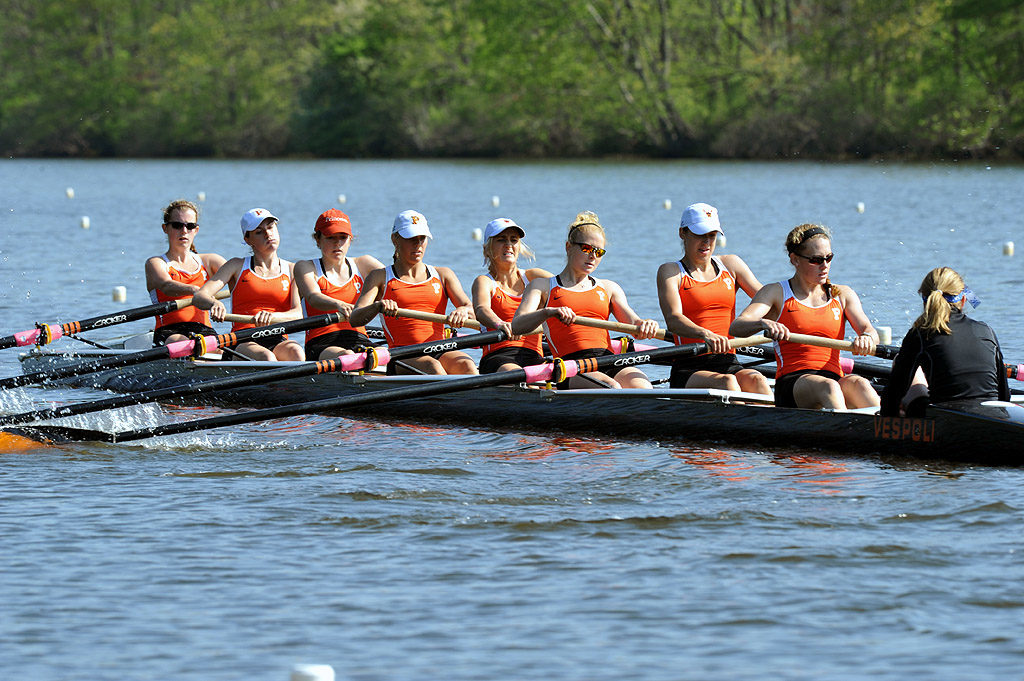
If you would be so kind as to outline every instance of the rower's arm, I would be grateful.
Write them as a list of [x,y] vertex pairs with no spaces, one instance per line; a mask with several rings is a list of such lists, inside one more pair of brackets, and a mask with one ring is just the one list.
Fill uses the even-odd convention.
[[295,264],[294,268],[296,284],[300,298],[311,306],[319,310],[335,310],[342,313],[347,318],[353,309],[353,305],[324,294],[317,283],[314,264],[312,260],[303,260]]
[[520,335],[530,333],[551,317],[558,316],[564,321],[568,318],[568,324],[575,318],[575,314],[568,308],[555,308],[543,307],[548,298],[549,288],[549,279],[535,279],[530,282],[525,290],[518,308],[512,321],[513,332]]
[[176,281],[171,278],[166,262],[160,256],[155,256],[148,259],[145,264],[147,291],[158,290],[170,297],[179,297],[193,294],[200,289],[197,286]]
[[381,312],[384,305],[379,299],[383,294],[386,270],[382,268],[371,272],[365,280],[362,293],[356,301],[355,306],[349,317],[349,323],[353,326],[363,326],[373,320],[376,315]]
[[775,340],[787,340],[789,336],[789,330],[785,325],[767,318],[769,316],[778,316],[771,313],[781,310],[782,304],[782,287],[777,282],[762,287],[751,302],[731,324],[729,330],[730,335],[737,337],[746,337],[761,333]]
[[840,290],[843,300],[845,315],[858,336],[853,342],[852,352],[856,355],[873,355],[879,339],[877,332],[873,327],[864,311],[860,300],[855,291],[847,286],[840,286]]
[[491,307],[491,299],[493,292],[494,280],[485,275],[480,275],[473,282],[471,290],[476,318],[484,327],[497,330],[504,321],[494,313]]
[[679,267],[674,261],[660,265],[657,275],[657,287],[660,307],[668,330],[678,337],[700,339],[711,343],[711,352],[725,352],[728,348],[728,338],[718,335],[694,322],[683,313],[682,302],[679,294],[680,278]]
[[216,293],[236,277],[243,263],[242,258],[233,258],[220,267],[216,273],[193,295],[193,303],[198,309],[211,310],[211,318],[215,321],[222,321],[227,309],[215,298]]
[[464,290],[458,278],[449,267],[438,267],[437,269],[449,299],[456,308],[447,314],[447,323],[454,328],[460,328],[467,320],[474,319],[473,305],[471,300]]
[[640,339],[652,338],[659,331],[656,320],[640,318],[629,305],[623,289],[615,282],[608,280],[601,280],[602,285],[609,291],[611,311],[615,318],[621,322],[637,326],[637,331],[632,334],[635,338]]
[[758,280],[749,267],[738,255],[732,254],[722,256],[722,262],[733,275],[740,288],[752,299],[762,287],[762,283]]
[[281,261],[286,264],[289,270],[289,275],[291,280],[290,291],[291,309],[281,312],[276,312],[272,314],[272,323],[278,323],[300,319],[304,316],[298,289],[295,281],[294,270],[294,262]]

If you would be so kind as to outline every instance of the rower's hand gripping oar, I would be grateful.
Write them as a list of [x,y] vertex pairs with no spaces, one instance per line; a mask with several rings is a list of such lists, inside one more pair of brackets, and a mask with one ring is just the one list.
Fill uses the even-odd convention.
[[[36,328],[24,331],[0,338],[0,349],[33,345],[45,345],[69,335],[104,327],[116,325],[180,310],[193,305],[193,298],[183,298],[131,309],[111,314],[94,317],[79,321],[69,322],[60,325],[37,323]],[[225,290],[217,293],[217,298],[226,298],[231,294]]]
[[[243,424],[313,412],[328,411],[390,401],[423,397],[524,382],[561,381],[582,373],[604,370],[616,366],[631,366],[680,357],[697,355],[707,351],[707,347],[701,344],[648,349],[644,351],[579,360],[561,360],[511,371],[449,379],[443,379],[424,384],[368,392],[196,420],[114,433],[56,426],[34,426],[10,430],[10,434],[40,441],[66,441],[89,440],[115,443]],[[730,339],[731,348],[771,342],[764,336]]]
[[58,380],[108,369],[133,365],[156,360],[200,356],[221,347],[231,347],[249,340],[274,337],[340,322],[344,318],[336,312],[263,327],[259,327],[213,336],[199,336],[195,339],[175,342],[141,351],[108,358],[80,362],[63,367],[0,379],[0,389],[4,389]]
[[344,355],[334,359],[298,363],[248,374],[152,390],[109,398],[14,414],[0,416],[0,425],[19,424],[83,414],[158,401],[167,398],[179,398],[309,376],[339,372],[371,370],[395,360],[426,355],[436,356],[455,349],[462,349],[499,342],[508,338],[504,331],[497,330],[483,333],[395,348],[371,348],[364,352]]

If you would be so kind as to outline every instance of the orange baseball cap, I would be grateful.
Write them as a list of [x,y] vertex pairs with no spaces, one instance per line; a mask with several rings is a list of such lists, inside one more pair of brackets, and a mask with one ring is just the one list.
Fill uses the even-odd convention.
[[343,212],[337,209],[331,209],[322,213],[317,219],[315,225],[315,232],[319,233],[326,236],[330,236],[342,233],[352,235],[352,230],[349,217]]

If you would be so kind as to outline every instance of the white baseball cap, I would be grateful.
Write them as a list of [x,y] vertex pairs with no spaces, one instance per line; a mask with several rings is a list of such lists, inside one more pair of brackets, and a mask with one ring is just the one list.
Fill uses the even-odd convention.
[[520,238],[525,238],[525,231],[522,227],[512,220],[508,218],[498,218],[489,222],[485,228],[483,238],[485,241],[499,234],[507,229],[514,229],[518,231]]
[[393,225],[392,234],[397,234],[403,238],[411,238],[419,236],[424,236],[432,238],[426,218],[420,212],[413,210],[405,210],[398,214]]
[[244,238],[247,233],[260,227],[264,221],[269,219],[278,220],[278,218],[265,209],[259,208],[255,208],[246,212],[241,219],[241,231]]
[[696,203],[687,207],[683,212],[680,225],[682,228],[686,228],[692,233],[696,235],[703,235],[713,231],[717,231],[724,234],[720,224],[718,212],[716,208],[706,203]]

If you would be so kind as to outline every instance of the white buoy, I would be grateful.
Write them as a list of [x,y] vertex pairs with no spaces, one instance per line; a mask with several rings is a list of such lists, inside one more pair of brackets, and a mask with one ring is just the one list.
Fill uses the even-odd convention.
[[865,204],[862,202],[858,202],[856,206],[856,209],[858,213],[864,213],[865,211]]
[[479,228],[474,228],[472,231],[472,237],[474,241],[481,241],[483,237],[483,231]]
[[113,302],[117,302],[122,303],[126,301],[127,297],[127,290],[125,286],[115,286],[112,291],[112,298]]
[[1008,241],[1003,244],[1003,255],[1008,256],[1014,256],[1014,242]]
[[725,248],[727,243],[726,237],[723,233],[719,232],[716,238],[716,248]]
[[73,188],[71,187],[67,187],[65,191],[67,198],[71,199],[74,198],[75,192]]
[[197,199],[201,202],[205,202],[206,198],[206,194],[204,191],[200,191],[197,195]]
[[82,229],[89,229],[91,224],[90,218],[87,216],[82,216],[80,219],[80,225]]
[[892,342],[892,329],[888,326],[880,326],[876,327],[879,338],[879,343],[883,345],[890,345]]
[[500,204],[500,200],[499,196],[495,195],[496,196],[492,196],[491,201],[493,207],[498,207]]
[[338,203],[340,204],[344,204],[347,202],[347,198],[345,194],[339,194],[337,198]]
[[295,664],[292,669],[290,681],[335,681],[335,673],[333,669],[330,665],[315,664]]
[[666,210],[670,210],[672,207],[672,201],[669,199],[665,199],[663,202],[663,208]]

